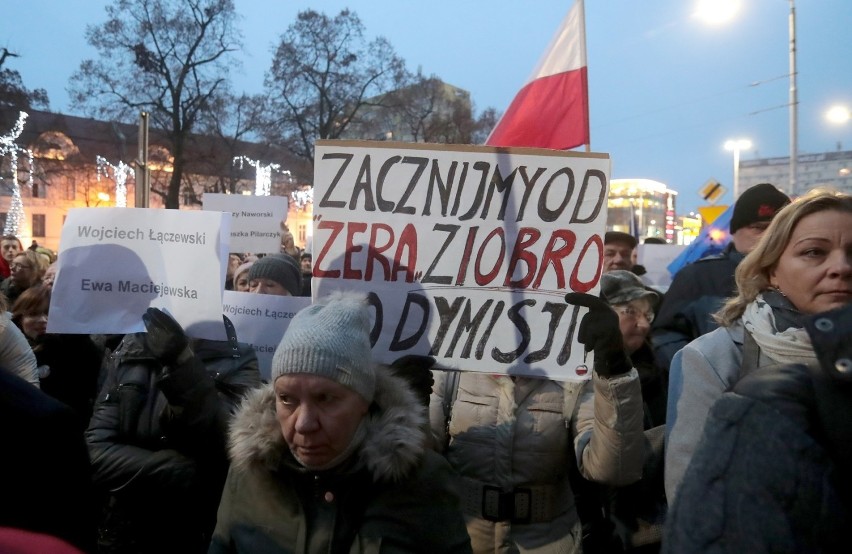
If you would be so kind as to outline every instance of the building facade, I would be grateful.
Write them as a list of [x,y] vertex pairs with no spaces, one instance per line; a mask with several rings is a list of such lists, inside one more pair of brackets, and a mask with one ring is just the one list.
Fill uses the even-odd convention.
[[648,179],[612,179],[610,183],[610,192],[608,200],[608,213],[607,230],[624,232],[641,238],[650,237],[661,238],[672,244],[682,244],[678,232],[678,222],[676,212],[677,192],[670,189],[663,183]]
[[[58,252],[62,227],[69,210],[75,208],[113,207],[121,204],[118,185],[119,169],[132,168],[138,147],[136,126],[33,110],[25,118],[22,132],[13,140],[17,150],[17,180],[23,211],[16,233],[26,248],[34,242]],[[254,194],[257,176],[256,167],[235,162],[235,157],[240,156],[285,168],[301,163],[286,152],[261,144],[198,135],[191,137],[181,192],[181,209],[200,209],[204,192]],[[309,184],[296,182],[288,172],[272,172],[271,177],[271,194],[291,197],[288,224],[297,244],[303,248],[310,239],[311,211],[309,197],[301,194]],[[173,170],[169,142],[164,135],[153,130],[149,133],[148,162],[152,192],[148,205],[152,208],[163,208],[163,197],[155,191],[164,191]],[[4,229],[10,213],[15,214],[15,177],[12,173],[12,158],[6,150],[0,160],[0,230]],[[126,206],[133,207],[135,203],[135,179],[131,169],[124,182],[126,189]],[[8,122],[17,120],[17,112],[0,113],[0,121]],[[0,134],[6,137],[7,130],[2,128]]]
[[[852,151],[838,151],[816,154],[799,154],[797,162],[796,190],[792,192],[793,196],[799,196],[816,187],[831,187],[843,192],[852,194]],[[789,157],[779,157],[748,160],[741,160],[739,164],[739,188],[741,192],[759,183],[768,182],[789,193],[790,172]]]

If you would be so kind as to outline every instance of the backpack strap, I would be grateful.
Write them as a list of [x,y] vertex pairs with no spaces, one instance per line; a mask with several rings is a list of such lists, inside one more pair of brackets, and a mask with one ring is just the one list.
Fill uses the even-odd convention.
[[452,410],[454,403],[458,396],[458,392],[461,373],[460,371],[446,371],[446,378],[444,381],[443,402],[443,406],[446,436],[449,441],[449,428],[452,415]]
[[747,329],[743,329],[744,334],[743,349],[743,355],[740,374],[739,377],[740,379],[752,371],[758,368],[760,359],[760,349],[751,333]]

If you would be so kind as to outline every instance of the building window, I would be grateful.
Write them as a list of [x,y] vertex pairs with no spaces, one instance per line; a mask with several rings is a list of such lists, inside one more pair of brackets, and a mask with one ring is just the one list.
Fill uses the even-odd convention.
[[5,230],[8,212],[0,212],[0,232],[2,232],[2,230]]
[[64,199],[72,201],[76,199],[76,183],[74,179],[70,179],[66,181]]
[[301,243],[305,244],[307,237],[307,226],[303,224],[298,225],[298,239]]
[[46,218],[45,214],[32,214],[32,233],[33,237],[40,237],[42,238],[46,236]]

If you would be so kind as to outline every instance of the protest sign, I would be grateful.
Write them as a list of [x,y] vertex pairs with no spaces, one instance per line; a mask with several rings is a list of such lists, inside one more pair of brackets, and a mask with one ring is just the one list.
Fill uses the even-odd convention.
[[585,310],[565,303],[564,294],[572,291],[596,294],[601,271],[610,165],[609,155],[544,150],[343,141],[317,141],[315,158],[313,259],[315,299],[335,290],[357,290],[368,294],[374,311],[373,351],[377,359],[387,363],[407,354],[432,354],[440,368],[520,374],[570,380],[589,378],[582,347],[577,343],[576,330]]
[[681,254],[686,247],[685,245],[661,244],[641,244],[637,246],[637,263],[642,265],[646,268],[647,272],[643,277],[644,282],[658,290],[664,291],[668,289],[672,280],[672,276],[668,270],[667,267],[675,258]]
[[116,334],[145,331],[141,316],[148,307],[157,307],[171,314],[191,337],[221,340],[226,338],[221,309],[231,215],[217,212],[114,208],[78,208],[69,211],[62,231],[57,275],[53,286],[47,332],[52,333],[99,333]]
[[288,205],[287,197],[279,196],[254,196],[233,194],[205,193],[203,197],[203,210],[229,212],[232,216],[230,239],[231,252],[273,253],[279,251],[281,236],[281,222],[286,220]]
[[231,321],[235,328],[239,342],[246,343],[253,347],[256,353],[261,374],[266,381],[270,380],[272,357],[290,322],[297,312],[310,305],[311,299],[307,297],[293,297],[230,291],[225,291],[223,298],[223,312]]

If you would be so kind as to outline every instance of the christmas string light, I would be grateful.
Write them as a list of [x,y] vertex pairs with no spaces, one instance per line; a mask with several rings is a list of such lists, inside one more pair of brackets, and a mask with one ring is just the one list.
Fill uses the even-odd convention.
[[18,235],[20,224],[24,217],[23,204],[18,176],[18,154],[21,153],[27,156],[29,164],[29,172],[27,185],[32,189],[33,181],[33,154],[31,150],[18,146],[15,140],[21,135],[28,113],[21,111],[15,125],[9,134],[0,136],[0,156],[9,156],[12,176],[12,196],[4,230],[4,235]]
[[303,209],[307,205],[313,203],[313,187],[309,187],[304,189],[291,192],[290,197],[291,202],[299,209]]
[[[236,156],[233,160],[233,164],[239,162],[239,168],[243,169],[243,162],[256,168],[256,177],[255,196],[269,196],[271,192],[271,180],[272,170],[279,170],[280,165],[271,163],[265,165],[261,162],[244,156]],[[289,171],[278,172],[290,176]]]
[[116,191],[115,195],[116,203],[116,207],[126,207],[127,203],[127,193],[126,182],[128,176],[136,176],[132,167],[120,160],[117,166],[110,163],[103,157],[97,155],[96,159],[97,163],[97,180],[99,181],[102,174],[109,179],[109,169],[113,170],[113,177],[116,183]]

